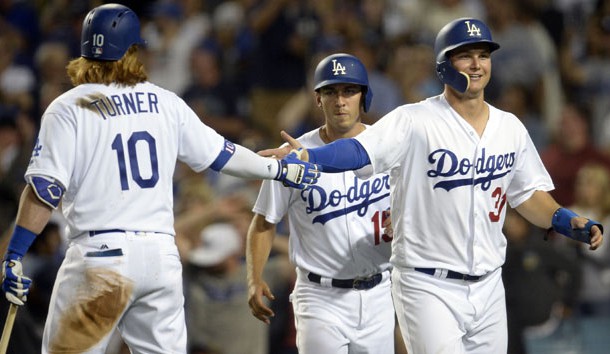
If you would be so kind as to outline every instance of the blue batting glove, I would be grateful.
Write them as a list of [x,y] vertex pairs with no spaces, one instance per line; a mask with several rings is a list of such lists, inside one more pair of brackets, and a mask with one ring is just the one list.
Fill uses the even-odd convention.
[[25,304],[31,283],[31,279],[27,277],[23,276],[23,272],[21,260],[21,257],[14,253],[8,252],[2,266],[3,270],[2,290],[5,294],[8,301],[16,305],[21,306]]

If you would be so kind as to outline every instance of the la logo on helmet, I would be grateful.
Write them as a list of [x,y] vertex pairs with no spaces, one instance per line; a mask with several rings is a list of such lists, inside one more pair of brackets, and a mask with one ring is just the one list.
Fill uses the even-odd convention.
[[337,62],[337,58],[332,60],[333,64],[333,68],[332,70],[335,76],[341,74],[341,75],[345,75],[346,73],[346,67],[341,64],[342,63]]
[[475,24],[470,24],[470,21],[465,21],[465,23],[468,29],[467,31],[471,37],[477,36],[478,37],[482,36],[481,35],[480,30]]

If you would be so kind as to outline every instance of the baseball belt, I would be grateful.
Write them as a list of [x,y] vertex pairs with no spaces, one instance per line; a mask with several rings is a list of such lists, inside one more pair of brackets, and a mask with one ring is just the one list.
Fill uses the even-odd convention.
[[124,233],[125,231],[126,230],[116,229],[107,229],[105,230],[95,230],[89,231],[89,236],[91,237],[102,234],[109,233]]
[[143,236],[147,236],[159,234],[165,235],[165,233],[161,233],[153,231],[134,231],[119,229],[106,229],[102,230],[92,230],[88,232],[89,236],[92,237],[103,234],[110,233],[122,233],[128,235]]
[[[348,289],[363,290],[371,289],[376,286],[382,281],[383,277],[382,273],[378,273],[367,278],[343,279],[331,279],[331,283],[332,287]],[[321,284],[322,280],[322,276],[310,272],[307,277],[311,281],[316,283]]]
[[461,273],[450,270],[431,268],[414,268],[416,271],[441,278],[462,280],[467,281],[478,281],[482,279],[485,275],[478,276],[466,274]]

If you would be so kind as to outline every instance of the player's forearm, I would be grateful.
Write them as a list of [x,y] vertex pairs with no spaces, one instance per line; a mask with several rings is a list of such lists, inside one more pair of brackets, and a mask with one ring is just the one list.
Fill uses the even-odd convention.
[[235,152],[221,169],[222,172],[233,176],[248,179],[275,179],[280,168],[280,165],[277,160],[260,156],[248,149],[239,145],[235,144]]
[[275,235],[275,225],[267,222],[263,216],[259,214],[255,214],[248,231],[246,245],[246,255],[247,273],[248,285],[262,281],[262,275],[270,254],[272,248]]
[[363,147],[357,140],[353,139],[340,139],[320,147],[312,149],[307,149],[309,162],[314,163],[322,167],[322,171],[331,173],[348,171],[349,170],[356,170],[370,164],[370,159],[366,151]]
[[30,185],[27,185],[23,191],[21,197],[19,211],[16,220],[16,224],[29,230],[36,234],[40,233],[49,221],[52,213],[52,208],[40,201],[32,189]]
[[519,213],[531,223],[541,228],[546,229],[550,228],[553,215],[560,206],[550,195],[549,193],[541,191],[535,191],[531,197],[516,208]]

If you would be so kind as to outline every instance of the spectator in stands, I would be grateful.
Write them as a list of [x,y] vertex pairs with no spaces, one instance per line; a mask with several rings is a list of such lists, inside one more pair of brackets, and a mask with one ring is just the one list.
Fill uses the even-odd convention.
[[192,50],[190,60],[190,71],[192,79],[191,84],[187,86],[181,96],[185,101],[195,112],[205,124],[211,127],[231,141],[239,142],[242,135],[248,127],[248,123],[245,117],[239,114],[238,109],[239,88],[224,79],[221,67],[219,52],[205,46],[200,46]]
[[572,103],[568,103],[563,106],[561,113],[560,125],[551,145],[541,152],[541,157],[554,182],[556,189],[551,193],[560,205],[573,205],[575,198],[574,188],[578,171],[585,163],[596,162],[610,168],[610,157],[594,145],[591,135],[590,116],[585,106]]
[[[576,42],[569,42],[570,46],[563,48],[561,68],[564,80],[571,96],[580,102],[590,105],[592,136],[595,145],[610,151],[610,130],[609,126],[610,112],[610,0],[598,0],[594,11],[585,24],[584,43]],[[580,45],[582,49],[578,50]]]
[[576,258],[570,257],[543,241],[545,231],[534,227],[512,209],[507,210],[504,231],[508,241],[506,261],[503,267],[503,281],[505,285],[508,321],[508,354],[525,354],[526,350],[523,335],[524,328],[540,325],[546,322],[559,321],[565,316],[569,316],[577,301],[577,297],[580,286],[580,268]]
[[[610,316],[610,245],[604,244],[595,252],[588,252],[581,247],[581,243],[573,245],[577,248],[579,257],[582,258],[582,286],[579,294],[580,314],[587,316]],[[610,170],[605,166],[593,163],[582,166],[577,173],[575,184],[575,200],[570,208],[578,213],[585,213],[606,225],[610,225]]]
[[189,18],[180,3],[157,0],[152,7],[152,21],[142,26],[142,36],[147,42],[147,65],[150,81],[166,89],[179,93],[183,92],[190,80],[189,59],[191,51],[207,34],[209,30],[209,18],[205,16],[200,16]]
[[251,121],[272,140],[272,144],[281,142],[277,129],[277,114],[284,103],[302,88],[306,84],[307,62],[307,57],[311,54],[310,47],[320,28],[319,20],[310,1],[306,0],[258,0],[248,13],[247,20],[257,40],[253,55],[252,79],[251,102]]

